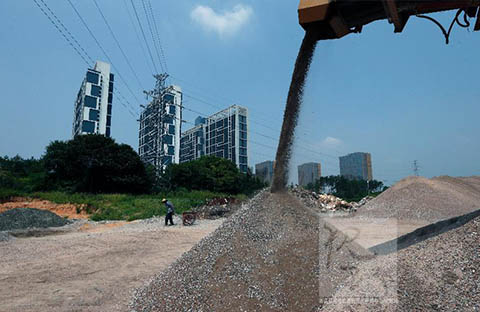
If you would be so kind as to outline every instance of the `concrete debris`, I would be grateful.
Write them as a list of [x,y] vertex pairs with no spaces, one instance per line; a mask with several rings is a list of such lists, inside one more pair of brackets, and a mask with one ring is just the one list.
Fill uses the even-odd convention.
[[368,196],[359,201],[358,203],[354,202],[349,202],[333,195],[325,194],[319,194],[315,192],[303,189],[303,188],[298,187],[292,189],[291,193],[299,199],[305,206],[316,209],[319,209],[321,213],[337,212],[347,212],[349,213],[357,211],[358,208],[364,205],[374,197]]

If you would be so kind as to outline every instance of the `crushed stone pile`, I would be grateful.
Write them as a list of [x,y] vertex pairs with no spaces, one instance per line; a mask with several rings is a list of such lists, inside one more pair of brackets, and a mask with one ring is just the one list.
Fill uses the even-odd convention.
[[324,311],[480,311],[480,217],[476,217],[465,225],[386,256],[380,256],[360,266],[358,272],[349,279],[343,282],[339,292],[324,306]]
[[16,208],[14,209],[8,210],[0,214],[0,231],[5,231],[25,229],[32,228],[38,228],[59,227],[70,223],[69,221],[49,211],[29,208]]
[[340,198],[333,195],[325,194],[319,194],[315,192],[304,189],[300,187],[297,187],[290,190],[291,194],[295,196],[306,206],[311,208],[318,209],[321,213],[341,211],[342,212],[354,212],[360,207],[364,205],[374,197],[367,196],[357,203],[353,202],[348,202]]
[[0,232],[0,242],[5,242],[10,240],[13,238],[6,232]]
[[339,283],[349,277],[359,264],[371,258],[371,254],[355,244],[319,219],[317,213],[304,206],[295,198],[285,193],[273,194],[263,190],[223,223],[221,227],[190,250],[166,270],[153,277],[151,281],[136,291],[130,305],[131,311],[313,311],[320,309],[325,300],[333,295]]
[[466,214],[476,210],[480,209],[480,177],[455,178],[444,176],[430,179],[419,177],[409,177],[402,180],[363,206],[355,215],[359,217],[385,218],[392,217],[401,219],[422,220],[431,222],[435,222]]

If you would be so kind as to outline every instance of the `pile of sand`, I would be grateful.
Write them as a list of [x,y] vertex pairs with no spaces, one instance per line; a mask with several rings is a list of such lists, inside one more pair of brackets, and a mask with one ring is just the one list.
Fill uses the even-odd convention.
[[408,220],[422,220],[430,222],[434,222],[458,216],[480,209],[480,177],[455,178],[444,176],[430,179],[419,177],[409,177],[404,179],[359,209],[356,216],[377,218],[392,217]]
[[204,239],[165,271],[156,276],[144,287],[137,291],[131,304],[132,311],[315,311],[321,307],[325,298],[332,296],[338,284],[350,276],[360,263],[371,258],[370,254],[351,242],[343,235],[330,228],[314,213],[288,194],[272,194],[268,192],[262,192],[247,203],[210,236]]

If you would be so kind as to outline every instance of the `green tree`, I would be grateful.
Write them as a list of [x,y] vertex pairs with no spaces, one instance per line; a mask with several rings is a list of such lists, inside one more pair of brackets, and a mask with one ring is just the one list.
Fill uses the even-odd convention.
[[145,166],[141,161],[137,153],[128,145],[115,143],[113,139],[100,135],[81,135],[69,141],[54,141],[47,147],[44,161],[47,174],[47,186],[51,189],[60,188],[80,192],[101,193],[145,193],[150,191],[153,182],[151,175],[148,175]]
[[160,178],[166,189],[170,189],[184,188],[188,190],[207,190],[215,192],[229,193],[232,194],[244,193],[248,194],[260,188],[264,187],[264,184],[258,179],[250,174],[244,174],[240,172],[234,163],[227,159],[210,156],[205,156],[195,160],[179,164],[173,164],[167,167],[165,171]]

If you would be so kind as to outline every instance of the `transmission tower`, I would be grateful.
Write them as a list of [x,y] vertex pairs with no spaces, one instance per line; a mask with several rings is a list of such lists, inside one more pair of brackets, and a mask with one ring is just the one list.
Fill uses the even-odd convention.
[[413,162],[413,169],[415,176],[419,176],[419,169],[418,162],[419,161],[415,160]]
[[154,75],[156,81],[154,90],[143,91],[147,99],[151,98],[151,102],[145,108],[140,117],[139,152],[142,161],[152,164],[156,169],[157,173],[162,172],[168,164],[172,162],[172,156],[167,147],[164,147],[173,143],[167,140],[169,135],[168,130],[168,124],[177,124],[175,113],[171,114],[166,106],[174,104],[167,99],[166,95],[172,93],[173,87],[167,87],[166,80],[169,76],[166,72],[162,74]]

